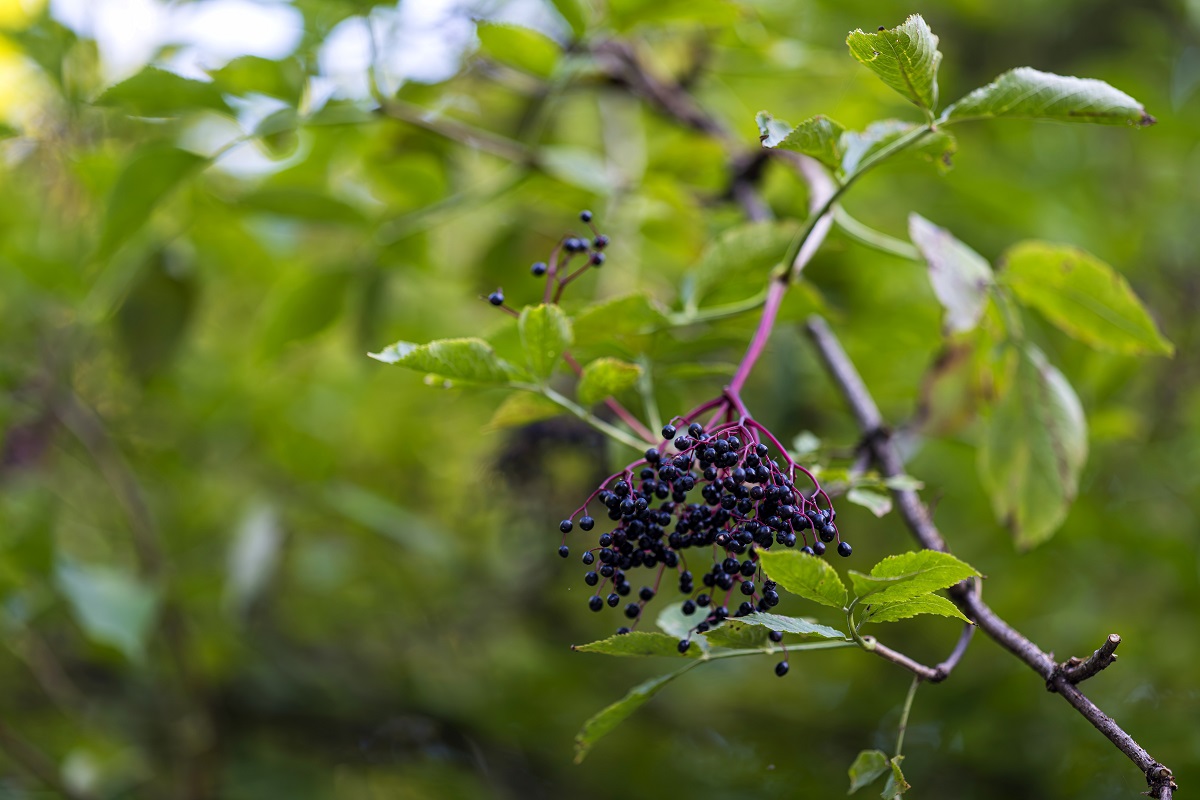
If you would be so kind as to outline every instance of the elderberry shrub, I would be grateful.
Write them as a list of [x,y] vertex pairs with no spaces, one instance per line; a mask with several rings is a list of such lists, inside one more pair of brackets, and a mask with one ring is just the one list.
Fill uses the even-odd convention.
[[[583,532],[598,528],[584,557],[593,555],[603,566],[598,574],[589,570],[584,581],[596,591],[587,601],[593,611],[603,610],[602,596],[608,592],[607,605],[616,609],[620,597],[630,593],[630,573],[641,568],[653,577],[620,612],[636,626],[648,602],[674,584],[685,599],[681,611],[696,620],[680,647],[682,653],[692,633],[702,633],[721,623],[736,605],[735,617],[769,610],[780,602],[775,582],[764,574],[759,553],[773,547],[798,548],[813,556],[826,553],[826,542],[839,541],[838,553],[850,556],[850,546],[840,540],[835,511],[814,477],[779,449],[773,456],[763,436],[779,447],[776,439],[754,421],[744,417],[739,421],[728,421],[709,430],[687,417],[662,428],[663,442],[604,481],[570,517],[560,523],[564,544],[577,519]],[[804,474],[813,485],[807,492],[795,485],[796,472]],[[776,671],[781,675],[787,670],[785,661]]]

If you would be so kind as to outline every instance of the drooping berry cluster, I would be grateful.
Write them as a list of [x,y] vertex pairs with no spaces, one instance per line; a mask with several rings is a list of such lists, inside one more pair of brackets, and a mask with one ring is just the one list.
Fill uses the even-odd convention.
[[[662,429],[663,443],[646,451],[644,457],[606,479],[560,528],[564,539],[558,553],[568,558],[567,535],[577,526],[586,533],[596,528],[596,519],[588,514],[590,505],[599,505],[615,526],[600,533],[594,545],[582,554],[586,584],[596,588],[587,605],[594,611],[620,606],[635,627],[647,603],[658,594],[668,569],[684,599],[683,614],[702,614],[678,647],[684,652],[690,647],[690,634],[705,632],[728,617],[768,610],[780,602],[775,583],[764,574],[757,552],[775,547],[798,548],[811,555],[821,556],[835,539],[839,555],[850,556],[851,546],[840,539],[834,508],[812,474],[795,463],[768,430],[745,415],[733,422],[730,398],[718,398],[679,420],[683,432],[670,423]],[[707,431],[692,419],[713,408],[726,413],[727,421]],[[654,571],[654,577],[635,592],[629,574],[639,568]],[[806,475],[813,487],[806,492],[795,485],[796,472]],[[786,660],[776,667],[780,676],[787,671]]]
[[[530,270],[533,277],[546,277],[546,285],[543,302],[558,302],[567,286],[590,268],[598,268],[604,265],[606,258],[605,250],[610,242],[609,237],[599,232],[593,223],[594,214],[590,211],[580,211],[579,218],[591,231],[593,238],[581,237],[571,233],[561,238],[547,261],[539,261],[532,264]],[[487,295],[486,300],[493,305],[515,314],[513,310],[504,306],[505,296],[502,287]],[[572,272],[569,268],[576,257],[582,257],[584,263]]]

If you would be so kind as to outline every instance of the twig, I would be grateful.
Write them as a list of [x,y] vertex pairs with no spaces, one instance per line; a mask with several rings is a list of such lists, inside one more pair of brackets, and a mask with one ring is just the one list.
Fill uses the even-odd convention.
[[1115,651],[1121,642],[1121,637],[1115,633],[1108,636],[1104,644],[1085,660],[1073,657],[1060,666],[1060,671],[1070,683],[1077,684],[1092,677],[1116,661]]
[[[1104,735],[1142,771],[1149,785],[1149,795],[1157,800],[1170,800],[1176,787],[1171,770],[1157,761],[1112,719],[1105,714],[1074,685],[1063,668],[1037,646],[1002,619],[964,582],[951,588],[950,596],[959,607],[986,634],[1025,663],[1047,682],[1047,688],[1059,694]],[[864,435],[881,474],[888,479],[904,473],[902,460],[885,428],[878,409],[860,376],[833,333],[823,319],[815,316],[810,318],[807,329],[830,375],[847,402]],[[947,552],[946,544],[916,492],[910,489],[894,488],[891,491],[902,518],[923,548]]]
[[935,683],[945,679],[945,675],[940,675],[937,670],[920,663],[908,656],[884,645],[872,636],[863,636],[862,638],[867,650],[913,673],[918,679]]

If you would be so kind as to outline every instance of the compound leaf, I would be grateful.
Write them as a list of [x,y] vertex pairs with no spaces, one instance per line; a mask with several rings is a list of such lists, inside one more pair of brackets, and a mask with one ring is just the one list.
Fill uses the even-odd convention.
[[972,622],[949,600],[937,594],[928,594],[907,601],[871,606],[862,619],[862,623],[873,622],[879,623],[901,620],[924,614],[931,614],[960,619],[965,622]]

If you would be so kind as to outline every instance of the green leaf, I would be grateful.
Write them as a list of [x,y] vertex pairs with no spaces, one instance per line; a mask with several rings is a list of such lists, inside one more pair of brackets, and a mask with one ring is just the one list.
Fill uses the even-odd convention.
[[233,59],[218,69],[209,71],[210,76],[221,91],[230,94],[242,96],[255,93],[281,99],[295,105],[299,100],[305,86],[305,76],[303,67],[298,59],[288,58],[280,60],[268,59],[251,55],[245,55]]
[[743,297],[751,295],[765,284],[772,268],[780,263],[797,232],[797,226],[791,221],[779,222],[771,221],[746,223],[726,230],[707,246],[698,263],[691,271],[688,300],[691,305],[697,305],[720,286],[746,287],[739,296]]
[[175,187],[209,163],[204,157],[166,145],[151,145],[141,149],[126,163],[116,181],[110,195],[97,255],[102,259],[110,256],[147,221],[152,213]]
[[956,618],[966,622],[972,622],[949,600],[937,594],[928,594],[909,600],[896,603],[872,604],[862,618],[863,623],[873,622],[877,623],[890,622],[926,614],[930,614]]
[[680,637],[661,633],[634,631],[629,633],[613,635],[606,639],[582,645],[573,645],[571,649],[578,652],[595,653],[627,657],[638,657],[657,656],[677,658],[699,658],[703,655],[699,648],[691,648],[683,654],[678,651],[678,644]]
[[768,630],[762,626],[748,623],[746,617],[735,620],[727,620],[715,628],[695,638],[717,647],[752,649],[769,647]]
[[517,391],[508,395],[497,408],[484,430],[489,432],[509,428],[522,426],[558,416],[566,412],[563,407],[541,394],[524,391]]
[[1006,117],[1117,125],[1121,124],[1147,126],[1156,122],[1135,99],[1100,80],[1079,78],[1043,72],[1029,67],[1020,67],[1004,73],[991,83],[973,91],[946,109],[941,119],[948,123],[971,119]]
[[718,28],[731,25],[741,17],[739,4],[728,0],[657,0],[651,4],[641,0],[608,0],[606,4],[609,21],[616,30],[622,32],[635,28],[654,24],[671,23],[678,24],[691,22],[711,28]]
[[798,152],[816,159],[832,169],[836,169],[840,166],[843,156],[841,141],[846,129],[839,123],[821,114],[802,122],[779,140],[780,125],[787,125],[771,119],[764,130],[763,120],[760,119],[760,138],[767,147]]
[[562,52],[560,46],[550,38],[534,30],[516,25],[479,22],[476,32],[480,40],[481,52],[497,61],[543,78],[549,77],[554,71]]
[[887,754],[877,750],[866,750],[859,753],[848,771],[850,782],[849,795],[873,782],[890,769]]
[[846,41],[853,57],[872,71],[887,85],[930,114],[936,109],[938,96],[937,72],[943,56],[937,49],[938,39],[920,15],[912,15],[903,24],[893,29],[867,33],[859,29],[850,33]]
[[[660,612],[655,621],[656,626],[665,633],[675,638],[676,642],[691,636],[691,630],[699,620],[695,612],[691,615],[685,615],[682,611],[683,602],[681,601],[665,606]],[[692,636],[693,646],[702,651],[709,650],[709,645],[703,636]]]
[[761,563],[769,576],[789,592],[818,603],[840,609],[846,606],[846,589],[834,569],[825,560],[796,551],[777,552],[762,551],[760,555]]
[[997,517],[1013,534],[1019,547],[1033,547],[1049,538],[1064,519],[1077,491],[1079,475],[1087,458],[1087,430],[1083,409],[1071,386],[1059,371],[1047,362],[1043,354],[1030,344],[1018,352],[1015,372],[1006,391],[993,406],[979,453],[979,471]]
[[581,346],[591,347],[641,336],[646,332],[666,324],[667,317],[655,302],[646,293],[634,293],[613,298],[585,308],[576,316],[574,324],[576,342]]
[[553,373],[561,358],[564,351],[571,345],[573,338],[571,321],[558,305],[552,304],[544,304],[533,307],[525,307],[520,316],[518,325],[527,362],[532,374],[539,379],[545,379]]
[[182,344],[197,304],[199,284],[188,269],[166,254],[160,252],[152,255],[142,267],[140,274],[126,295],[115,315],[116,329],[133,371],[144,381],[169,367]]
[[618,725],[648,701],[670,682],[699,664],[699,661],[693,661],[680,669],[670,673],[650,679],[636,686],[620,700],[610,705],[588,720],[577,735],[575,741],[575,756],[574,761],[577,765],[583,761],[590,750],[598,740],[609,733]]
[[1013,246],[1003,256],[1001,278],[1024,304],[1036,309],[1057,327],[1078,340],[1098,349],[1130,354],[1142,353],[1172,355],[1175,347],[1161,335],[1151,317],[1124,278],[1111,267],[1086,251],[1069,246],[1037,241],[1026,241]]
[[521,375],[519,370],[496,355],[488,343],[478,338],[440,339],[423,345],[404,342],[398,342],[389,346],[379,353],[368,353],[370,357],[388,364],[394,364],[448,379],[483,384],[503,384]]
[[73,613],[90,640],[117,648],[131,660],[138,660],[144,655],[146,640],[155,618],[158,600],[155,590],[141,582],[133,574],[107,567],[81,564],[73,561],[64,560],[59,563],[56,573],[57,586],[69,602]]
[[876,564],[868,576],[854,571],[849,572],[855,592],[860,599],[870,597],[871,604],[895,603],[906,601],[953,585],[967,578],[980,575],[973,567],[946,553],[929,550],[922,550],[888,557]]
[[985,259],[944,229],[914,213],[909,215],[909,231],[911,239],[927,263],[930,280],[936,296],[946,311],[945,328],[950,333],[960,333],[974,329],[981,318],[986,304],[989,289],[993,284],[992,270]]
[[245,209],[322,223],[361,224],[365,220],[364,215],[352,206],[321,191],[296,188],[263,189],[246,194],[238,200],[238,204]]
[[643,371],[641,366],[609,357],[593,360],[584,367],[582,377],[577,390],[578,399],[581,405],[588,407],[635,386]]
[[[922,126],[899,120],[882,120],[871,123],[863,132],[848,131],[842,136],[841,145],[843,156],[841,167],[843,174],[847,176],[857,171],[862,163],[901,137]],[[957,142],[951,134],[941,130],[927,133],[919,142],[904,152],[929,162],[934,163],[940,172],[947,172],[952,165],[951,159],[957,149]]]
[[588,17],[583,0],[550,0],[551,4],[568,25],[575,37],[580,37],[586,32],[588,25]]
[[890,496],[861,487],[854,487],[847,492],[846,499],[850,502],[868,509],[873,514],[877,517],[882,517],[892,510],[892,501]]
[[894,800],[908,790],[910,786],[906,781],[900,767],[900,763],[904,760],[904,755],[898,755],[889,760],[891,771],[889,777],[881,794],[882,800]]
[[147,67],[135,75],[107,89],[95,100],[96,105],[119,108],[132,116],[151,117],[171,117],[195,110],[212,110],[231,113],[216,84],[191,79],[154,67]]
[[830,639],[845,639],[849,638],[848,634],[831,627],[815,623],[805,618],[784,616],[768,613],[754,613],[737,619],[740,623],[762,626],[769,629],[806,636],[813,636]]

